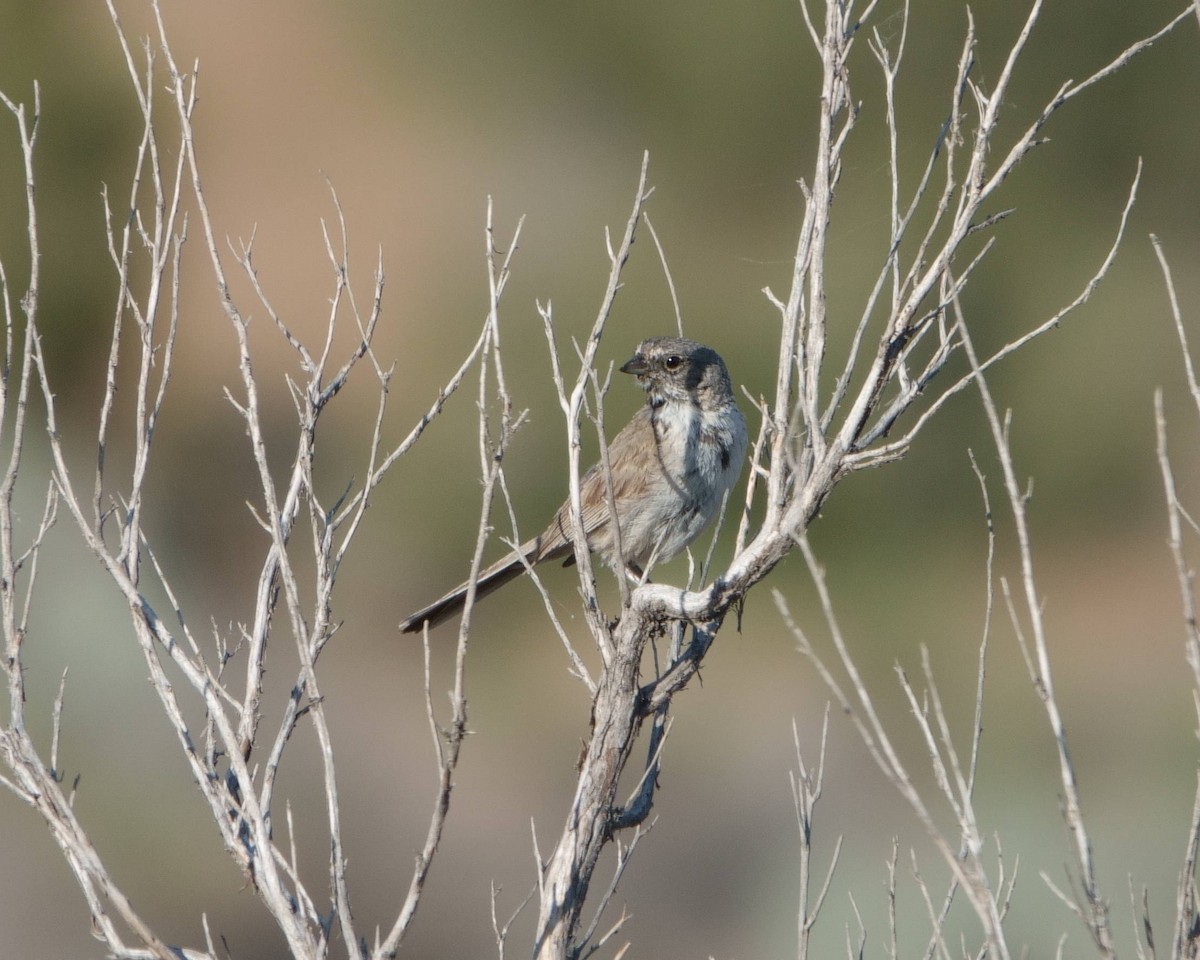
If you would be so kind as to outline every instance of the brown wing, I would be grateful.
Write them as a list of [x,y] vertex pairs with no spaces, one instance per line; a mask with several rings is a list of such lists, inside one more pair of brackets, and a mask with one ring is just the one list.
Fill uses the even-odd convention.
[[[611,442],[608,449],[614,498],[619,502],[625,499],[638,499],[645,494],[653,478],[658,474],[654,462],[655,442],[649,407],[644,405]],[[602,465],[598,463],[592,466],[581,479],[580,495],[582,524],[594,550],[607,547],[607,538],[603,536],[609,520],[606,483]],[[568,503],[564,503],[539,539],[537,554],[539,560],[571,557],[572,551]],[[599,534],[600,543],[593,542],[593,534]]]

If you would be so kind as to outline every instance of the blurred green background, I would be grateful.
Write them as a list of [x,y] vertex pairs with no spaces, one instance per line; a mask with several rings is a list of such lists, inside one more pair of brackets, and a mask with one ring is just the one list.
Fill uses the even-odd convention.
[[[163,5],[179,64],[201,63],[198,154],[219,237],[254,239],[259,276],[281,317],[310,342],[321,337],[333,286],[319,221],[336,222],[324,174],[344,205],[359,303],[367,304],[378,250],[388,279],[376,355],[395,366],[386,439],[398,443],[472,343],[488,304],[483,219],[491,195],[500,246],[527,216],[502,313],[508,383],[529,417],[506,462],[523,532],[538,528],[564,495],[564,437],[535,302],[552,301],[562,345],[589,330],[607,277],[604,226],[619,232],[627,218],[643,149],[651,152],[651,217],[665,247],[690,335],[715,346],[751,394],[770,391],[778,321],[761,288],[785,297],[815,132],[818,67],[797,3],[463,3],[219,2]],[[1167,936],[1196,775],[1195,717],[1154,449],[1151,391],[1164,386],[1180,495],[1198,504],[1200,444],[1149,233],[1162,237],[1192,321],[1200,304],[1200,144],[1197,24],[1193,21],[1061,113],[998,200],[1015,210],[965,296],[981,345],[999,345],[1053,314],[1083,287],[1109,247],[1139,156],[1146,168],[1123,251],[1095,298],[1056,330],[996,369],[991,383],[1012,412],[1018,471],[1034,479],[1031,521],[1056,675],[1104,888],[1126,953],[1133,942],[1127,887],[1147,885],[1160,940]],[[728,623],[699,682],[680,698],[651,832],[622,883],[634,956],[768,957],[794,955],[797,852],[787,773],[794,765],[791,720],[812,762],[828,695],[781,625],[767,590],[779,588],[820,642],[825,636],[801,563],[790,559],[749,599],[740,635]],[[134,903],[170,943],[200,944],[202,911],[236,957],[283,957],[283,942],[227,860],[156,703],[119,600],[63,519],[48,544],[27,651],[31,724],[47,745],[50,701],[64,667],[70,667],[62,768],[82,776],[76,808]],[[435,781],[421,699],[420,649],[394,632],[401,617],[464,576],[475,534],[478,488],[474,380],[381,488],[340,584],[341,632],[324,657],[324,688],[338,745],[356,918],[390,926],[423,837]],[[917,675],[925,643],[965,748],[985,601],[986,528],[969,448],[992,480],[1001,574],[1013,575],[1012,538],[976,396],[965,392],[928,428],[905,461],[845,481],[813,530],[848,638],[914,772],[925,768],[892,667]],[[481,608],[470,668],[471,724],[442,855],[408,947],[410,956],[493,956],[488,884],[501,885],[500,913],[514,909],[534,882],[529,823],[548,851],[568,805],[589,703],[527,584],[513,586]],[[43,249],[43,333],[83,488],[87,490],[116,283],[105,248],[101,185],[122,205],[141,126],[114,31],[101,4],[0,4],[0,90],[23,102],[41,82],[42,118],[37,166]],[[157,439],[148,530],[198,634],[247,620],[265,542],[244,507],[256,484],[242,427],[221,391],[238,383],[233,335],[220,311],[194,219],[183,269],[183,320],[172,390]],[[1045,956],[1065,929],[1074,955],[1086,955],[1086,936],[1037,875],[1070,884],[1052,744],[1011,630],[998,615],[990,655],[978,809],[1021,874],[1010,918],[1011,944]],[[911,880],[910,849],[937,896],[946,872],[841,715],[833,717],[817,856],[846,843],[817,934],[822,957],[858,935],[852,898],[868,925],[868,956],[885,955],[885,863],[898,837],[902,951],[924,949],[925,908]],[[98,956],[82,898],[37,816],[6,793],[0,801],[0,954],[16,957]],[[887,160],[879,69],[860,43],[851,86],[862,110],[838,191],[830,261],[831,319],[854,321],[887,240]],[[1174,3],[1072,2],[1048,5],[1012,87],[1002,130],[1021,130],[1065,79],[1085,76],[1178,12]],[[914,9],[899,96],[904,177],[913,183],[942,120],[967,18],[961,2],[926,2]],[[600,352],[603,363],[624,361],[640,338],[674,328],[659,258],[643,229]],[[367,371],[331,411],[317,456],[329,500],[362,474],[375,399]],[[286,466],[294,417],[284,380],[293,362],[238,276],[233,291],[254,322],[254,345],[276,464]],[[18,144],[8,116],[0,119],[0,249],[16,302],[27,270]],[[319,888],[326,848],[312,737],[299,735],[285,788],[301,831],[309,880]],[[990,90],[1027,5],[979,4],[976,80]],[[44,449],[31,439],[18,504],[27,531],[45,488]],[[295,669],[280,648],[264,722],[276,722]],[[545,578],[563,618],[574,618],[574,572],[550,570]],[[608,423],[621,424],[641,398],[628,382],[616,382],[606,406]],[[898,40],[903,8],[884,2],[872,21],[886,43]],[[119,7],[133,40],[152,29],[141,3]],[[435,693],[448,686],[449,628],[441,631]],[[529,917],[515,925],[510,956],[529,949]],[[114,478],[129,449],[114,442]]]

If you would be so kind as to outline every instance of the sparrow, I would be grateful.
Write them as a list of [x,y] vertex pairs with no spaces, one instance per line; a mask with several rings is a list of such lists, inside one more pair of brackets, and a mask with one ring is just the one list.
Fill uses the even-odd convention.
[[[695,540],[720,511],[723,499],[740,475],[748,444],[746,424],[737,406],[726,365],[719,354],[703,344],[682,337],[662,336],[645,339],[619,371],[634,376],[645,391],[647,401],[610,443],[608,450],[613,495],[620,533],[620,556],[609,507],[603,466],[594,464],[580,480],[581,517],[589,548],[616,570],[628,569],[635,577],[655,563],[669,561]],[[526,566],[565,558],[564,566],[574,563],[569,501],[560,506],[546,529],[481,572],[476,583],[476,601],[524,573]],[[462,611],[470,582],[464,582],[436,601],[412,614],[399,625],[402,632],[419,633],[427,623],[432,629]]]

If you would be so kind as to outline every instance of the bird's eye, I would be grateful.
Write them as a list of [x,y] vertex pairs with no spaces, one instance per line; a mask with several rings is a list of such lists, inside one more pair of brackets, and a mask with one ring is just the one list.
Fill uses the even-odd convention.
[[684,360],[680,355],[669,355],[664,360],[665,367],[669,370],[674,370],[678,368]]

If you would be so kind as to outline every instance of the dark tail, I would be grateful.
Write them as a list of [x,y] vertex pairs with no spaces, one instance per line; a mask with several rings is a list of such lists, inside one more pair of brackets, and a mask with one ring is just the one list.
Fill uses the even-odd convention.
[[[465,605],[468,583],[463,583],[438,600],[413,614],[400,623],[399,630],[405,633],[419,633],[427,622],[431,629],[460,613]],[[481,599],[525,572],[525,566],[520,553],[513,552],[482,572],[477,581],[476,600]]]

